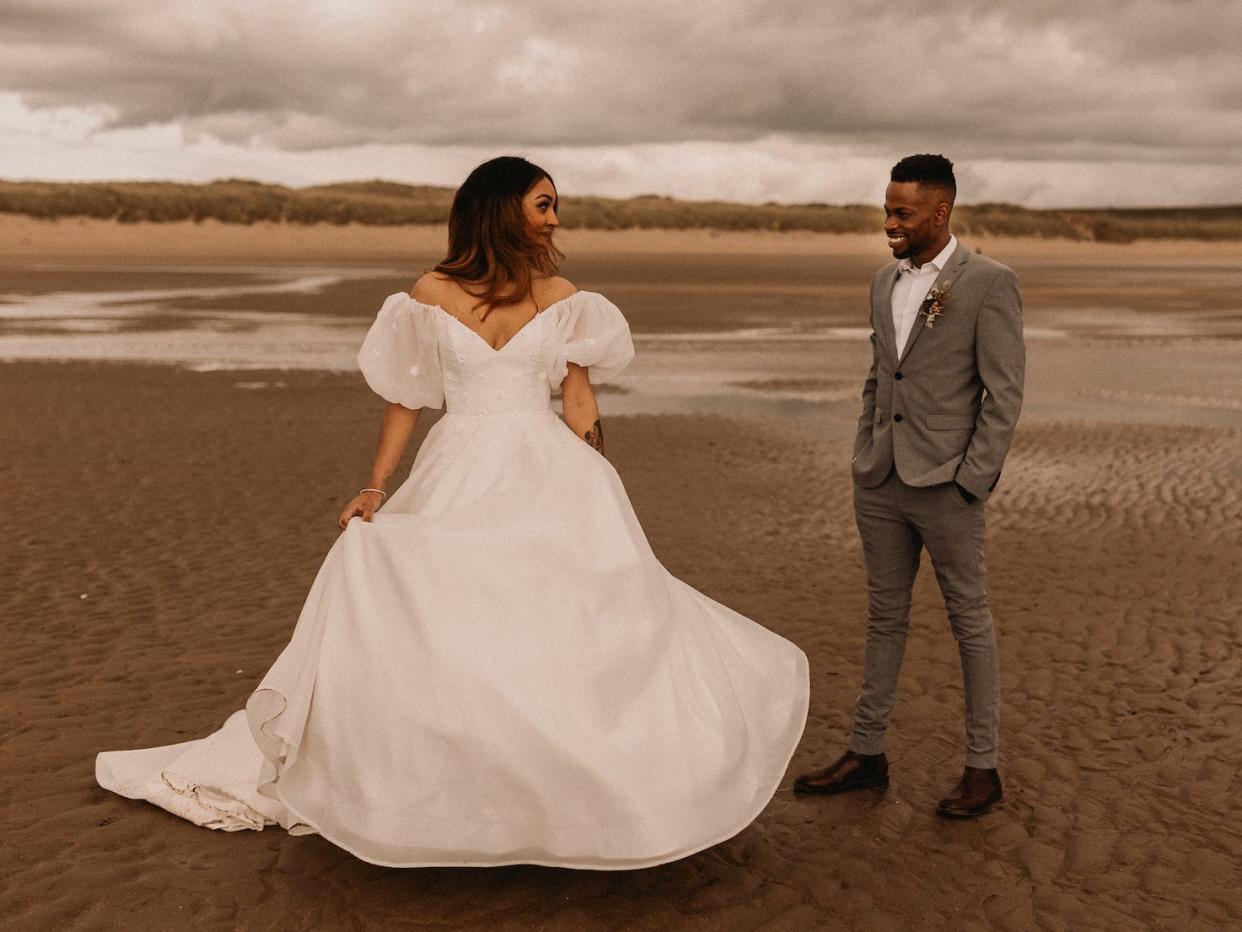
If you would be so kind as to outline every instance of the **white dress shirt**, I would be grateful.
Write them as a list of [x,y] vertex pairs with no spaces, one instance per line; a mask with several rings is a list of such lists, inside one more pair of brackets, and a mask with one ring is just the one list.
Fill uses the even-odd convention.
[[898,277],[893,287],[891,301],[897,356],[901,356],[916,320],[919,307],[958,245],[956,237],[951,235],[949,242],[937,256],[916,268],[908,257],[899,262]]

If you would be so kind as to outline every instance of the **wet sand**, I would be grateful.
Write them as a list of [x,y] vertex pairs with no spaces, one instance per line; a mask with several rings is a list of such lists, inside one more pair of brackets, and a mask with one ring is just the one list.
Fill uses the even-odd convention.
[[[355,375],[306,372],[189,372],[163,366],[28,362],[0,365],[0,497],[10,508],[0,550],[4,664],[0,669],[0,824],[0,913],[12,929],[294,928],[709,929],[1218,929],[1242,923],[1237,864],[1242,856],[1242,582],[1237,571],[1242,510],[1242,420],[1229,315],[1238,316],[1237,255],[1055,255],[996,243],[1021,255],[1029,322],[1107,307],[1199,320],[1202,334],[1039,342],[1030,403],[989,515],[989,581],[1002,649],[1004,805],[975,822],[945,823],[932,810],[961,768],[961,687],[956,652],[930,571],[920,576],[901,692],[889,739],[894,781],[887,792],[808,800],[791,796],[788,781],[840,752],[860,674],[866,597],[847,474],[851,404],[826,405],[820,423],[681,416],[609,418],[608,446],[656,552],[675,575],[800,644],[812,659],[812,715],[784,787],[758,821],[734,839],[686,860],[643,872],[605,874],[532,868],[393,871],[366,865],[316,837],[213,833],[96,788],[92,770],[95,751],[173,742],[206,734],[242,703],[286,640],[315,571],[335,535],[335,514],[368,466],[380,406]],[[582,251],[582,285],[670,306],[676,284],[727,280],[745,293],[762,288],[764,239],[733,256],[711,249],[644,253],[621,233],[614,253]],[[857,307],[880,253],[845,243],[826,274],[795,236],[776,288],[838,289]],[[1052,391],[1093,369],[1096,382],[1134,393],[1131,416]],[[81,274],[81,255],[4,260],[27,274]],[[1167,362],[1140,373],[1141,391],[1125,380],[1128,350],[1156,346]],[[139,278],[164,259],[148,255],[99,267]],[[824,375],[832,387],[861,377],[855,352]],[[1110,280],[1117,262],[1135,272]]]
[[[120,223],[84,219],[49,222],[0,213],[0,291],[40,294],[52,291],[122,290],[175,284],[186,287],[261,281],[274,270],[334,267],[350,270],[350,281],[298,299],[298,311],[369,316],[377,290],[403,290],[442,257],[446,234],[443,227],[389,227]],[[865,316],[867,289],[873,272],[889,258],[881,236],[685,230],[565,230],[557,238],[567,257],[563,271],[581,286],[603,291],[623,307],[637,332],[725,329],[774,319],[858,324]],[[1223,312],[1239,317],[1242,242],[1145,241],[1127,245],[1050,240],[971,238],[967,245],[1014,266],[1021,276],[1028,326],[1054,326],[1107,310],[1113,316],[1204,315],[1216,323]],[[187,308],[202,307],[288,310],[288,296],[280,294],[188,303]]]

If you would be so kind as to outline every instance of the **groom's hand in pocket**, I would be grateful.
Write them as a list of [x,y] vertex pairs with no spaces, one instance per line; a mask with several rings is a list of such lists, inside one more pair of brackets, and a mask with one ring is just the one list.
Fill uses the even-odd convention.
[[954,484],[958,492],[966,504],[973,504],[976,500],[976,496],[959,483],[955,481]]

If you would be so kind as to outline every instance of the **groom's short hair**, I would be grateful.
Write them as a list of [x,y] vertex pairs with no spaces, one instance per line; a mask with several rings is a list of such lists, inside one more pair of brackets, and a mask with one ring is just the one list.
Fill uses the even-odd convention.
[[915,154],[902,159],[891,169],[890,180],[897,183],[912,182],[924,187],[932,187],[947,190],[951,202],[956,193],[956,184],[952,162],[941,154]]

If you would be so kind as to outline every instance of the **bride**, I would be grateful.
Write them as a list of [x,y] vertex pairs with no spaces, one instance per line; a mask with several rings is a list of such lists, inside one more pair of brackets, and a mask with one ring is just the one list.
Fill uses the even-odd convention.
[[[360,350],[359,365],[370,387],[388,402],[369,484],[343,508],[341,533],[318,572],[289,643],[244,706],[207,738],[170,746],[98,754],[98,784],[128,798],[145,799],[200,825],[231,831],[281,825],[292,833],[316,833],[365,860],[387,866],[538,864],[593,869],[635,869],[681,858],[732,836],[756,818],[777,789],[805,723],[808,695],[807,659],[799,648],[671,577],[651,551],[616,472],[607,461],[593,385],[615,377],[634,356],[628,326],[618,309],[601,295],[577,290],[557,273],[557,192],[550,175],[523,159],[503,156],[476,167],[455,195],[450,215],[448,256],[407,293],[387,297]],[[389,494],[386,489],[422,409],[447,408],[428,434],[407,480]],[[550,395],[562,391],[563,421],[551,410]]]

